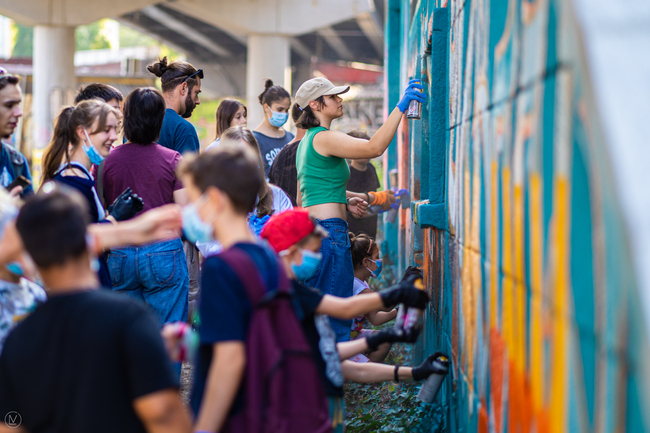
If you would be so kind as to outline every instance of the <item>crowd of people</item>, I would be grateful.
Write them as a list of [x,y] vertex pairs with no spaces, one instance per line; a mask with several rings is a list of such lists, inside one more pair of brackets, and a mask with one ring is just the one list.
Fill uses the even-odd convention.
[[[344,432],[343,382],[423,380],[435,373],[431,355],[418,367],[382,364],[394,342],[414,343],[419,331],[388,327],[378,331],[365,328],[395,320],[397,305],[424,310],[430,299],[418,285],[422,272],[411,266],[397,284],[374,293],[367,282],[382,272],[376,215],[367,217],[368,205],[387,209],[396,202],[392,190],[381,191],[371,159],[382,155],[392,140],[411,100],[424,101],[420,85],[412,81],[383,126],[371,138],[361,131],[337,132],[329,126],[343,114],[342,97],[350,86],[336,86],[323,77],[304,82],[294,96],[268,79],[259,98],[265,118],[253,131],[247,128],[247,107],[235,99],[223,99],[216,112],[216,139],[202,153],[195,128],[187,120],[200,100],[203,71],[186,62],[163,59],[147,67],[160,81],[161,90],[140,87],[124,97],[115,87],[92,83],[79,91],[74,106],[62,108],[54,124],[52,138],[43,156],[40,187],[36,193],[25,156],[3,141],[0,156],[0,260],[0,418],[10,413],[19,414],[21,425],[0,426],[0,431],[132,432]],[[0,136],[9,137],[18,123],[22,95],[20,79],[0,67]],[[193,381],[189,407],[184,406],[178,393],[182,362],[193,364]],[[297,128],[296,136],[284,128],[290,114]]]

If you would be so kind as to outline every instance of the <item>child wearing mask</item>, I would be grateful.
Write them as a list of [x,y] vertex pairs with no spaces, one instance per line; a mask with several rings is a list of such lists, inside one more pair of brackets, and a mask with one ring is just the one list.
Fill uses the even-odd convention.
[[412,368],[373,363],[359,365],[346,360],[362,352],[371,351],[391,342],[414,342],[418,333],[398,334],[392,329],[374,333],[353,341],[336,343],[335,335],[325,315],[337,318],[348,319],[364,312],[387,308],[402,302],[421,309],[428,303],[428,295],[413,286],[413,279],[405,279],[399,284],[379,294],[347,298],[321,294],[318,290],[307,287],[299,282],[310,277],[320,265],[320,250],[321,239],[328,236],[327,231],[311,218],[306,210],[296,209],[274,215],[262,231],[261,237],[267,241],[280,256],[293,288],[293,301],[301,321],[302,327],[312,347],[312,353],[326,387],[330,405],[330,416],[334,432],[343,432],[343,380],[352,380],[366,383],[392,380],[409,379],[423,380],[433,373],[431,357],[420,366]]
[[258,97],[259,101],[263,108],[264,114],[263,121],[255,128],[253,132],[258,143],[262,158],[265,175],[268,175],[269,170],[274,160],[285,145],[294,139],[294,135],[283,128],[288,119],[291,102],[290,94],[283,87],[275,85],[271,79],[265,79],[265,90]]
[[[357,236],[350,232],[351,251],[355,277],[353,291],[353,296],[373,294],[368,284],[369,277],[378,278],[382,271],[383,263],[379,256],[379,248],[377,243],[365,233]],[[364,325],[368,322],[373,326],[378,326],[395,319],[397,314],[397,309],[376,309],[354,319],[350,336],[352,340],[364,337],[378,331],[364,329]],[[390,350],[390,345],[386,344],[376,350],[356,356],[352,360],[356,362],[383,362]],[[402,281],[412,277],[422,278],[421,272],[416,267],[409,267],[405,273]]]
[[[265,380],[254,380],[266,367],[267,357],[251,355],[251,351],[266,354],[267,340],[262,344],[256,337],[257,323],[265,317],[247,295],[251,286],[245,278],[254,276],[256,280],[255,289],[268,295],[286,287],[281,282],[282,273],[275,255],[255,237],[248,224],[247,215],[254,208],[257,196],[264,179],[259,167],[259,157],[249,147],[224,144],[216,149],[185,160],[180,169],[180,175],[187,190],[190,203],[183,208],[183,227],[186,237],[192,242],[218,240],[224,249],[219,253],[206,258],[202,266],[199,337],[199,346],[195,371],[195,381],[191,397],[191,406],[196,416],[195,432],[223,432],[248,431],[245,426],[259,426],[263,421],[259,411],[250,416],[251,408],[260,404],[266,393],[258,390],[266,386]],[[313,428],[325,426],[327,409],[324,395],[305,387],[301,393],[319,402],[313,409],[325,417],[309,419],[280,415],[288,423],[287,432],[308,424],[304,431],[321,431]],[[249,264],[245,276],[237,270],[228,259],[236,256]],[[272,396],[264,401],[265,407],[276,408],[285,401]],[[306,365],[304,372],[317,381],[315,365]],[[285,319],[298,322],[294,315]],[[307,346],[304,340],[297,343]],[[295,384],[291,379],[286,383]]]

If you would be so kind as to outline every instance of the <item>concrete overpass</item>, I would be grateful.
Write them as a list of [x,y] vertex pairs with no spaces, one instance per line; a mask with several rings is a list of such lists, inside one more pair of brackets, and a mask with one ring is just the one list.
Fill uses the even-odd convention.
[[68,103],[76,85],[74,69],[74,27],[109,17],[144,33],[155,37],[187,55],[189,61],[206,71],[204,85],[218,96],[246,94],[249,111],[249,122],[253,125],[260,121],[262,113],[256,97],[261,92],[263,79],[268,77],[292,90],[292,77],[297,81],[307,80],[311,59],[355,61],[380,65],[383,61],[383,0],[182,0],[161,2],[157,0],[116,0],[109,2],[82,0],[20,0],[0,0],[0,13],[24,25],[34,26],[33,124],[36,151],[45,147],[50,137],[52,122],[62,104]]

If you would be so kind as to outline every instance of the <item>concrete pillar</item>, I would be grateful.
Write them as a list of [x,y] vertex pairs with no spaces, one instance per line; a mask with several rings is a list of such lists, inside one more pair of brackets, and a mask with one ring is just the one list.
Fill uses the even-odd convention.
[[291,93],[290,52],[289,37],[273,34],[249,34],[247,48],[247,61],[246,90],[249,128],[254,129],[263,119],[263,111],[258,100],[258,95],[264,90],[264,78],[271,78],[276,85],[281,85]]
[[33,102],[32,106],[34,134],[33,175],[34,181],[40,179],[40,166],[43,150],[47,145],[51,137],[53,123],[62,105],[72,104],[76,87],[76,82],[74,62],[75,44],[75,28],[67,26],[49,26],[39,25],[34,27],[33,74]]

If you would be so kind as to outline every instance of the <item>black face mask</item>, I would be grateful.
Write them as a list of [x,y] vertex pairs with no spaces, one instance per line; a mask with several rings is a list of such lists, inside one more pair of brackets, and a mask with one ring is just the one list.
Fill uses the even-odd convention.
[[185,111],[182,115],[183,118],[187,118],[191,117],[192,113],[196,106],[196,105],[193,101],[191,95],[191,91],[190,91],[187,96],[185,102]]

